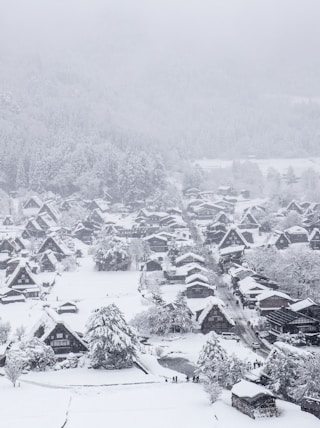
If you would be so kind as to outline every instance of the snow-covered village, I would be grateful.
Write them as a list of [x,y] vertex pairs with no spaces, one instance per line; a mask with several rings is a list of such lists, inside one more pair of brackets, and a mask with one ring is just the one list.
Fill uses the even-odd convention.
[[320,60],[320,3],[315,0],[153,0],[2,0],[0,18],[0,428],[122,428],[130,426],[141,428],[302,428],[320,427]]

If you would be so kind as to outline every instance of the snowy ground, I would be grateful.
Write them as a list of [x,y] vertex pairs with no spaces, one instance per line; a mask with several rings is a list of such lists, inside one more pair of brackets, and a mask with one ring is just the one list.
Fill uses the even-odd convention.
[[165,382],[152,384],[99,387],[76,387],[70,390],[52,388],[21,383],[21,387],[13,388],[6,379],[0,378],[1,427],[8,428],[60,428],[64,426],[68,428],[86,428],[91,425],[96,428],[132,426],[142,428],[175,428],[179,427],[190,428],[198,427],[205,428],[232,428],[236,423],[237,428],[247,428],[259,426],[265,428],[281,428],[285,427],[296,428],[306,425],[310,428],[318,428],[319,420],[309,414],[300,411],[300,407],[278,400],[277,405],[281,415],[277,418],[268,418],[257,420],[253,420],[231,407],[231,401],[230,392],[225,391],[222,396],[214,405],[210,404],[201,384],[196,384],[183,382],[176,384]]

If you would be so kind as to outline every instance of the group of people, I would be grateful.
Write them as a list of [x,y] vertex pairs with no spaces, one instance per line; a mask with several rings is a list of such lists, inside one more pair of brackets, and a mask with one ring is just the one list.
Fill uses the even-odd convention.
[[[192,382],[197,383],[199,383],[200,379],[199,380],[199,376],[195,376],[195,374],[192,378]],[[172,379],[172,383],[178,383],[178,376],[173,376]],[[190,380],[190,378],[187,374],[186,378],[186,382],[189,382]],[[168,380],[166,377],[165,382],[168,382]]]

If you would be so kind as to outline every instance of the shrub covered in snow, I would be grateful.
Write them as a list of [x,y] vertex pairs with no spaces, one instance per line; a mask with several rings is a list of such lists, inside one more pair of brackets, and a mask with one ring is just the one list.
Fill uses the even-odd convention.
[[94,260],[99,271],[111,271],[126,270],[130,267],[131,259],[126,245],[121,241],[113,239],[104,239],[103,241],[99,242],[95,248],[94,253]]
[[55,356],[52,348],[37,338],[35,337],[32,339],[20,342],[20,343],[8,352],[8,358],[16,361],[20,361],[21,369],[42,371],[51,366],[55,363]]

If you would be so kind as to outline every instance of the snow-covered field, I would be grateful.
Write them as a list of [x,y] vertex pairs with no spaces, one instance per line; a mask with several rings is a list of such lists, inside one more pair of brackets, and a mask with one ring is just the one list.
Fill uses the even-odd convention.
[[[266,174],[269,168],[273,167],[281,173],[285,173],[289,166],[292,166],[297,175],[300,175],[302,171],[307,169],[312,168],[320,173],[320,158],[275,158],[277,159],[271,158],[273,159],[240,159],[240,161],[249,161],[257,164],[263,173]],[[232,160],[216,159],[199,159],[193,163],[198,165],[207,170],[219,168],[230,167],[233,161]]]

